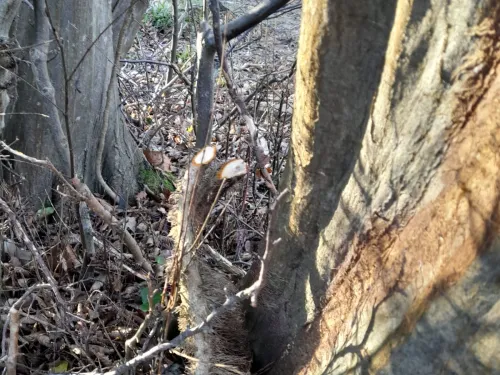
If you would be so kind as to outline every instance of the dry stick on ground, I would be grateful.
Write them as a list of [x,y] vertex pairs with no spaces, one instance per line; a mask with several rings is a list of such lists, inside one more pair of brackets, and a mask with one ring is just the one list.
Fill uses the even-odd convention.
[[8,326],[10,331],[8,355],[6,361],[6,365],[7,375],[16,375],[19,336],[20,314],[20,310],[25,299],[35,291],[35,290],[45,288],[52,288],[52,285],[48,284],[37,284],[30,287],[10,308],[3,328],[2,343],[2,358],[5,357],[6,335],[6,331]]
[[[240,375],[247,375],[247,373],[244,373],[239,370],[233,366],[217,363],[210,363],[215,367],[222,368],[227,370],[235,374]],[[188,355],[184,353],[177,350],[171,350],[171,353],[187,359],[190,361],[195,362],[203,362],[203,360]]]
[[[162,61],[143,59],[136,60],[130,59],[121,59],[120,62],[134,64],[147,63],[145,64],[160,65],[167,66],[172,69],[187,86],[191,86],[191,83],[189,79],[185,76],[184,72],[182,72],[177,64],[170,63]],[[167,82],[171,82],[173,80],[169,78]],[[186,70],[192,69],[190,65]]]
[[96,165],[95,164],[97,178],[100,184],[108,195],[113,199],[115,203],[120,203],[120,196],[114,192],[111,188],[105,181],[102,175],[102,165],[103,155],[107,131],[108,129],[111,105],[111,98],[114,92],[114,88],[119,64],[121,47],[123,43],[125,31],[131,23],[132,15],[132,6],[130,6],[127,11],[125,16],[126,18],[121,27],[118,38],[115,53],[114,62],[111,70],[109,83],[106,94],[106,101],[103,113],[103,122],[97,150]]
[[234,275],[241,277],[244,277],[246,273],[241,268],[234,266],[231,262],[210,246],[211,245],[206,244],[204,247],[208,253],[216,262],[220,264],[222,268]]
[[85,250],[82,267],[79,278],[83,280],[88,273],[91,275],[90,270],[90,265],[94,259],[95,255],[95,249],[93,237],[93,233],[92,224],[90,218],[88,206],[85,202],[79,202],[77,209],[78,210],[80,231],[83,248]]
[[134,350],[141,337],[149,322],[153,314],[152,307],[153,309],[153,299],[152,301],[153,289],[151,279],[148,278],[147,282],[148,288],[148,307],[149,305],[148,313],[134,335],[130,338],[125,341],[125,357],[127,360],[132,358],[132,350]]
[[153,272],[152,266],[149,263],[144,257],[137,243],[127,230],[122,227],[117,219],[108,211],[103,207],[95,197],[87,186],[76,178],[72,180],[73,186],[51,162],[33,158],[13,149],[4,142],[0,140],[0,147],[1,147],[16,156],[29,162],[52,170],[66,186],[75,198],[86,203],[91,210],[95,213],[122,236],[125,244],[134,257],[136,262],[149,272]]
[[[159,344],[110,371],[103,373],[94,372],[88,374],[101,375],[118,375],[123,374],[133,369],[142,363],[149,360],[157,354],[176,347],[182,344],[186,339],[204,331],[209,330],[213,320],[225,311],[233,307],[239,302],[241,302],[249,298],[253,301],[255,301],[264,284],[264,278],[266,262],[265,261],[268,257],[270,247],[266,244],[265,252],[261,260],[261,268],[258,279],[252,285],[232,296],[227,296],[225,301],[222,305],[215,309],[207,316],[203,322],[193,327],[182,332],[175,338],[169,342]],[[288,192],[287,188],[278,195],[270,211],[271,216],[277,204]],[[280,242],[279,238],[272,243]],[[267,237],[269,241],[269,234]]]
[[90,209],[105,221],[122,236],[124,242],[138,264],[149,272],[153,273],[152,265],[143,257],[142,252],[136,241],[128,231],[121,226],[119,221],[107,210],[106,210],[92,193],[86,184],[83,183],[76,177],[72,179],[72,183],[77,192],[82,196]]
[[264,137],[259,137],[258,132],[253,120],[247,111],[246,106],[243,100],[236,91],[229,73],[229,68],[227,63],[227,59],[224,58],[222,37],[220,23],[219,4],[218,0],[210,0],[210,7],[213,17],[213,29],[215,45],[221,64],[221,68],[231,97],[237,106],[241,116],[244,120],[249,133],[250,142],[254,150],[259,168],[267,186],[274,194],[277,194],[277,190],[267,169],[270,165],[270,158],[268,145]]

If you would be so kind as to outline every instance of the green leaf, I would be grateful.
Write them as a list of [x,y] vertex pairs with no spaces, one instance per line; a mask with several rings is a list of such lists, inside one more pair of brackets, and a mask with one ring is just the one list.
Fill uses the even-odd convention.
[[[141,288],[140,292],[141,296],[142,304],[140,307],[142,311],[147,312],[149,311],[149,306],[148,295],[149,291],[147,287],[143,288]],[[153,306],[160,303],[162,295],[160,291],[159,291],[154,294],[152,298]]]
[[161,256],[157,256],[156,259],[155,258],[157,264],[161,265],[165,265],[166,261],[165,257]]
[[55,373],[63,373],[67,371],[69,365],[67,361],[63,360],[57,363],[57,365],[52,368],[51,371]]
[[55,211],[55,209],[51,206],[47,207],[45,207],[37,211],[36,214],[37,217],[40,218],[46,217],[52,215]]
[[153,302],[153,306],[161,302],[161,294],[162,296],[161,292],[157,291],[159,292],[156,292],[153,296],[152,300]]
[[148,296],[149,292],[148,287],[143,287],[145,288],[141,288],[140,291],[141,299],[143,304],[148,303]]

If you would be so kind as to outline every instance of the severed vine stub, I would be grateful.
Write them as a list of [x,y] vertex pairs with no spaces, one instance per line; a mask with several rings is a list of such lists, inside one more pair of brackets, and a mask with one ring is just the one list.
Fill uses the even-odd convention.
[[[197,257],[203,236],[203,231],[208,221],[209,216],[220,196],[233,187],[235,183],[248,173],[248,166],[242,159],[236,159],[225,162],[216,159],[216,150],[214,146],[206,146],[195,155],[186,172],[182,183],[178,185],[183,187],[183,192],[172,197],[175,206],[169,213],[172,228],[170,234],[176,242],[176,255],[169,273],[168,283],[173,287],[167,307],[167,326],[169,325],[174,307],[179,313],[179,330],[184,331],[205,321],[214,307],[223,305],[228,294],[235,294],[237,290],[226,275],[206,264],[203,257]],[[215,317],[210,329],[218,334],[202,332],[188,339],[183,345],[185,353],[204,360],[192,362],[191,371],[198,373],[222,374],[231,373],[228,369],[214,366],[213,363],[223,363],[243,371],[249,370],[250,354],[245,331],[242,306],[238,303],[234,307]],[[231,336],[231,340],[223,339]]]
[[249,171],[246,163],[241,159],[233,159],[223,164],[217,173],[217,178],[220,180],[229,179],[246,175]]

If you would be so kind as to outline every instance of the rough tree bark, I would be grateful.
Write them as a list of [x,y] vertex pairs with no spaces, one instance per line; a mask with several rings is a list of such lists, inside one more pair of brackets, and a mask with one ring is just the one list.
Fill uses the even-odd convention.
[[249,308],[247,319],[256,368],[270,368],[271,374],[384,374],[495,373],[499,371],[500,317],[498,221],[500,177],[499,133],[500,55],[500,7],[496,1],[438,0],[434,1],[390,0],[306,0],[303,4],[302,26],[299,46],[291,153],[282,186],[293,192],[276,211],[278,225],[272,229],[271,239],[282,238],[281,243],[272,249],[266,287],[256,309]]
[[[97,182],[95,165],[98,135],[103,124],[102,117],[118,34],[127,8],[132,4],[134,16],[139,22],[134,22],[126,32],[121,53],[130,48],[142,16],[148,4],[148,0],[80,1],[64,1],[47,0],[50,14],[63,46],[68,73],[71,77],[68,93],[69,99],[69,121],[75,159],[76,174],[94,191],[103,191]],[[48,158],[69,177],[69,168],[67,158],[67,134],[53,125],[55,116],[60,116],[60,124],[64,124],[65,83],[61,55],[48,22],[42,26],[40,20],[46,20],[45,13],[37,17],[37,4],[46,0],[34,0],[35,10],[20,1],[19,13],[10,31],[11,36],[17,40],[19,47],[27,47],[16,52],[17,72],[17,98],[13,98],[6,112],[15,114],[5,116],[5,126],[3,138],[17,149],[28,155],[43,159]],[[140,155],[123,122],[119,107],[118,89],[115,84],[112,97],[110,116],[103,158],[103,175],[108,184],[124,199],[132,195],[137,187],[135,182]],[[51,172],[28,164],[16,163],[14,170],[28,180],[22,185],[23,195],[36,205],[51,195],[51,190],[56,182]],[[40,67],[40,60],[47,60],[47,68]],[[51,98],[54,93],[56,107]],[[85,54],[83,62],[77,65]],[[36,46],[40,42],[46,42]]]

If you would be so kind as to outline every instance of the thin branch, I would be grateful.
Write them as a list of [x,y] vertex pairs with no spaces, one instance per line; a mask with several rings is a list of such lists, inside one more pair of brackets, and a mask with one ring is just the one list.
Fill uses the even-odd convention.
[[269,20],[270,20],[278,18],[282,16],[287,13],[297,10],[302,8],[302,3],[297,4],[293,5],[292,5],[282,8],[277,12],[271,16],[266,19]]
[[93,233],[92,224],[89,213],[89,209],[86,203],[82,201],[79,204],[77,210],[78,215],[81,238],[82,245],[84,250],[83,261],[79,279],[82,280],[84,279],[89,270],[89,266],[94,259],[95,255],[95,249],[93,237]]
[[64,95],[64,118],[66,133],[68,144],[69,157],[70,167],[70,173],[73,178],[76,172],[75,169],[74,153],[73,149],[71,132],[70,128],[69,111],[69,88],[68,67],[66,62],[65,53],[60,37],[56,30],[53,22],[51,16],[47,0],[45,0],[45,12],[60,52],[63,70],[65,90]]
[[[264,274],[268,267],[268,259],[270,246],[271,242],[270,237],[270,229],[272,226],[272,220],[274,216],[274,212],[279,201],[288,193],[288,189],[284,189],[278,196],[272,205],[269,211],[269,215],[270,219],[268,225],[266,236],[265,250],[263,255],[261,259],[261,266],[258,279],[254,284],[255,289],[251,297],[251,303],[252,307],[256,307],[259,294],[262,289],[264,285]],[[282,238],[279,238],[272,243],[274,246],[280,242]]]
[[7,145],[4,141],[0,141],[0,146],[7,151],[12,154],[32,164],[40,166],[48,169],[52,171],[66,186],[70,188],[70,190],[75,190],[72,186],[60,171],[48,160],[43,160],[28,156],[23,153],[16,150]]
[[220,28],[219,21],[220,23],[219,9],[218,0],[211,0],[211,10],[213,14],[213,20],[214,24],[213,28],[214,32],[215,48],[219,56],[221,63],[221,70],[226,81],[227,87],[231,97],[237,106],[241,116],[244,120],[249,133],[250,142],[255,152],[257,163],[266,184],[273,194],[277,194],[277,190],[267,169],[270,164],[270,157],[267,142],[263,137],[259,137],[257,129],[252,118],[249,113],[243,100],[238,94],[235,88],[229,73],[229,67],[226,59],[224,59],[223,52],[222,37],[219,32]]
[[207,251],[210,256],[217,262],[227,271],[235,275],[240,277],[244,277],[246,273],[241,268],[234,266],[231,262],[210,246],[210,245],[206,244],[204,247]]
[[97,179],[107,194],[113,199],[115,203],[120,203],[121,199],[119,195],[115,193],[105,181],[102,175],[102,164],[104,149],[109,122],[112,96],[115,89],[116,75],[118,70],[121,48],[124,38],[125,31],[131,23],[132,15],[132,6],[130,6],[127,11],[125,20],[120,30],[115,51],[114,63],[110,73],[110,78],[106,94],[106,101],[103,113],[103,123],[99,139],[95,166]]
[[[290,78],[293,74],[294,68],[294,64],[291,70],[291,74],[289,74],[280,78],[274,77],[267,81],[267,76],[275,74],[275,72],[271,73],[265,75],[260,84],[244,99],[244,103],[247,104],[254,98],[259,91],[275,83],[280,83]],[[221,119],[213,129],[215,133],[215,131],[222,126],[232,117],[238,112],[238,106],[234,106],[230,112],[230,113],[226,115],[223,119]]]
[[76,73],[80,66],[83,62],[88,54],[92,49],[93,47],[99,40],[108,29],[112,27],[114,23],[115,23],[126,13],[134,6],[136,2],[141,1],[139,0],[136,0],[132,1],[129,7],[124,10],[119,14],[104,28],[87,49],[78,62],[75,66],[71,73],[69,75],[69,81],[71,81],[75,73]]
[[153,294],[153,289],[151,279],[148,278],[147,282],[148,288],[148,301],[149,309],[148,313],[143,321],[133,336],[125,341],[125,357],[128,361],[132,356],[132,352],[135,348],[148,324],[153,314],[152,310],[153,306],[152,296]]
[[[243,33],[261,22],[289,2],[291,0],[265,0],[253,8],[245,14],[230,22],[222,27],[222,33],[224,40],[229,41]],[[212,32],[208,37],[208,43],[215,46],[214,35]]]
[[10,53],[19,51],[33,48],[41,45],[48,44],[52,43],[54,41],[53,39],[49,39],[49,40],[41,42],[26,46],[13,48],[2,50],[2,53]]
[[[175,64],[177,60],[177,53],[179,33],[179,25],[178,4],[178,0],[172,0],[173,16],[173,25],[172,40],[171,55],[170,60],[172,64]],[[168,70],[167,81],[170,81],[172,78],[172,67]]]

